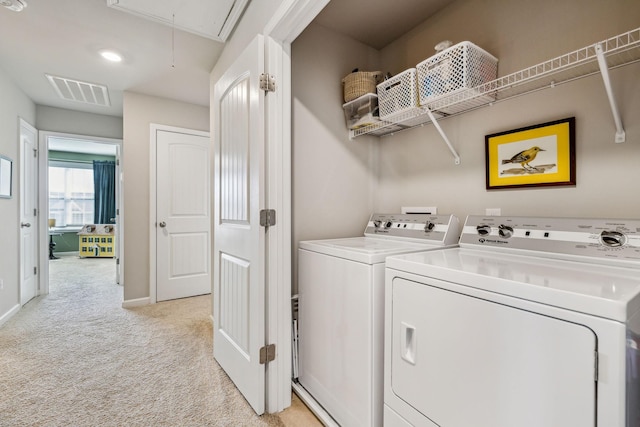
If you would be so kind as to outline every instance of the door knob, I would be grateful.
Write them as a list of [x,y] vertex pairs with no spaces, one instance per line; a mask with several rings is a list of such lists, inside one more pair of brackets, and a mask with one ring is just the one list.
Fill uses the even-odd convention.
[[31,227],[31,224],[29,223],[25,223],[23,222],[20,224],[22,228],[26,227],[27,228]]
[[159,223],[159,226],[162,228],[166,227],[166,223],[163,221]]

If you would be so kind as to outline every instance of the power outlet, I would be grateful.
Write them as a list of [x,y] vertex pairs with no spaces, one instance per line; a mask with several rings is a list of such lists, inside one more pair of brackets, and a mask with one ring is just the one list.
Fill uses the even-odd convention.
[[437,207],[402,207],[401,209],[401,213],[404,214],[429,214],[436,215],[437,213]]
[[501,208],[487,208],[485,214],[488,216],[500,216],[501,214]]

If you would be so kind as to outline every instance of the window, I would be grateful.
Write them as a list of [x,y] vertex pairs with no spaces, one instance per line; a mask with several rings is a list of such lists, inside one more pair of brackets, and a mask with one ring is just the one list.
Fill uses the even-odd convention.
[[56,161],[51,161],[49,165],[49,218],[55,218],[57,227],[82,225],[94,222],[94,188],[92,163],[87,163]]

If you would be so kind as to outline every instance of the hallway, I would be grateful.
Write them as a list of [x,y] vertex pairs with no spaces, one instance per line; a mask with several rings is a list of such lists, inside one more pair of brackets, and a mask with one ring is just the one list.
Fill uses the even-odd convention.
[[64,256],[50,262],[50,294],[32,300],[0,329],[0,397],[0,426],[123,426],[282,426],[279,417],[274,415],[256,416],[229,379],[214,360],[212,355],[211,296],[205,296],[178,300],[132,309],[122,309],[122,287],[115,284],[114,259],[81,259],[76,256]]

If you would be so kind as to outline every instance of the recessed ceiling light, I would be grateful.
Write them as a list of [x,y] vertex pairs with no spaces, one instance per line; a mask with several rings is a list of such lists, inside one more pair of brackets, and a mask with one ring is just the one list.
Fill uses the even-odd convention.
[[18,12],[22,11],[26,6],[27,8],[27,2],[24,0],[0,0],[0,5],[4,6],[10,10]]
[[101,51],[100,50],[100,55],[105,59],[112,62],[121,62],[122,60],[122,56],[117,53],[113,51],[105,50]]

